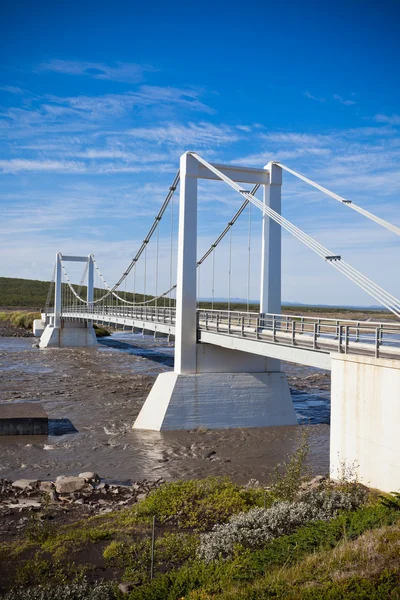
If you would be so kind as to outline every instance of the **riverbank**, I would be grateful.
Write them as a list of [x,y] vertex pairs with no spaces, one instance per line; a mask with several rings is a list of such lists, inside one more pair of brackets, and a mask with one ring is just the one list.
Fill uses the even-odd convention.
[[[322,476],[309,479],[304,474],[304,444],[296,451],[267,489],[254,480],[242,487],[228,479],[214,478],[173,482],[136,482],[128,486],[107,485],[92,472],[52,482],[0,482],[0,591],[7,600],[56,600],[63,597],[79,600],[244,600],[266,598],[302,600],[399,598],[400,570],[398,558],[400,539],[400,502],[393,496],[383,498],[354,482],[346,481],[335,483]],[[150,550],[154,531],[154,553]]]

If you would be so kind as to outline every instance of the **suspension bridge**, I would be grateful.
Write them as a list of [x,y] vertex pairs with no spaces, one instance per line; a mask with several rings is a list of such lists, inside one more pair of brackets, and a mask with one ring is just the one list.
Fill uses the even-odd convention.
[[[97,343],[92,324],[105,324],[173,338],[175,342],[175,371],[159,375],[134,424],[135,428],[154,430],[290,425],[297,423],[286,377],[279,366],[282,360],[332,370],[331,465],[337,470],[342,459],[373,459],[373,449],[384,435],[387,443],[379,458],[388,461],[400,484],[400,464],[394,447],[400,415],[400,301],[344,260],[341,255],[326,248],[281,214],[282,171],[286,172],[341,203],[344,210],[353,210],[396,235],[400,235],[399,228],[280,163],[271,162],[263,169],[211,164],[195,152],[186,152],[181,158],[180,167],[152,224],[138,251],[116,283],[109,285],[94,257],[57,254],[52,283],[41,323],[34,324],[40,334],[40,347],[93,346]],[[281,314],[281,233],[283,228],[325,262],[367,293],[393,316],[385,322],[363,322]],[[241,204],[206,251],[198,258],[198,180],[219,181],[233,189],[241,199]],[[232,231],[248,213],[248,271],[238,276],[247,290],[247,310],[231,310],[232,263]],[[261,216],[259,311],[250,310],[251,243],[255,230],[250,217],[255,213]],[[215,266],[216,250],[228,241],[229,248],[227,269],[229,295],[226,309],[220,310],[215,300],[216,273]],[[202,272],[207,264],[211,272],[212,301],[206,309],[199,303]],[[68,271],[69,262],[85,265],[80,285],[73,284]],[[374,465],[363,470],[362,478],[372,477],[376,486],[384,490],[388,480],[377,482],[378,466]],[[170,227],[169,244],[160,240],[160,229],[166,221]],[[174,197],[179,186],[179,211],[174,213]],[[256,197],[259,188],[263,188],[263,200]],[[373,425],[369,422],[372,413],[378,421]],[[151,264],[149,258],[151,243],[153,247]],[[141,294],[136,288],[140,279]],[[161,281],[166,285],[160,294]]]

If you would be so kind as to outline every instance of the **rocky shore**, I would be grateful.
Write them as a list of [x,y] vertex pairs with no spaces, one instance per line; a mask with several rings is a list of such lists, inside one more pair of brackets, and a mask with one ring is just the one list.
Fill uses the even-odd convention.
[[14,325],[9,321],[0,321],[0,337],[14,337],[21,338],[21,337],[25,338],[29,337],[34,338],[32,331],[26,329],[22,327],[18,327]]
[[21,479],[14,481],[0,478],[0,541],[7,541],[24,533],[29,526],[34,516],[40,514],[41,520],[51,521],[52,525],[62,525],[100,514],[105,514],[129,507],[144,499],[152,490],[156,489],[164,482],[162,478],[152,481],[144,480],[119,484],[104,481],[95,472],[85,472],[75,476],[59,476],[54,481],[44,480]]

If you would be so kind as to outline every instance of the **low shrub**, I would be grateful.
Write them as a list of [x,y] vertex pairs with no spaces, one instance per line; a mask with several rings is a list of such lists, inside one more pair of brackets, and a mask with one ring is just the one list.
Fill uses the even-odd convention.
[[[192,597],[210,600],[230,588],[234,590],[229,598],[247,598],[252,600],[263,597],[286,598],[303,598],[298,594],[289,595],[275,589],[274,595],[258,595],[259,590],[254,588],[248,596],[243,584],[261,581],[269,570],[299,564],[304,558],[322,550],[326,550],[336,547],[340,542],[358,538],[366,531],[395,523],[399,518],[399,514],[380,505],[362,507],[353,512],[342,513],[330,521],[317,521],[300,528],[295,533],[276,538],[259,550],[247,550],[235,555],[232,561],[215,561],[208,563],[198,561],[171,572],[158,576],[152,581],[137,588],[130,593],[129,600],[175,600],[182,598],[192,598],[191,592],[198,590]],[[334,596],[325,596],[332,599]],[[326,597],[321,595],[321,600]]]
[[261,501],[262,493],[253,494],[235,484],[228,478],[211,477],[201,480],[179,481],[165,484],[153,492],[139,504],[137,511],[138,516],[145,517],[155,516],[160,523],[170,523],[185,528],[192,528],[202,531],[209,529],[216,523],[225,523],[231,515],[244,511],[254,506],[254,501]]
[[[103,556],[108,566],[125,569],[125,578],[130,579],[137,577],[147,576],[150,570],[151,558],[151,540],[149,536],[135,541],[124,540],[111,542],[103,552]],[[195,535],[187,533],[177,533],[167,532],[155,539],[154,564],[155,572],[178,568],[188,561],[195,558],[198,543],[198,539]]]
[[214,526],[213,531],[202,535],[197,557],[206,562],[210,562],[219,558],[232,558],[237,547],[254,549],[262,547],[276,537],[290,534],[295,530],[309,522],[330,520],[342,510],[353,510],[364,502],[367,493],[361,488],[355,486],[353,492],[338,490],[313,490],[302,496],[300,500],[293,502],[279,502],[267,509],[256,508],[249,511],[232,516],[227,523]]
[[94,328],[96,337],[100,337],[98,338],[110,336],[112,334],[106,329],[96,324],[94,324],[93,327]]
[[307,464],[307,460],[309,452],[309,434],[307,428],[304,428],[297,448],[284,462],[275,466],[271,475],[269,498],[276,501],[293,501],[297,496],[301,488],[303,481],[310,478],[312,473]]
[[3,600],[96,600],[114,600],[116,596],[113,585],[101,582],[91,583],[85,580],[82,581],[58,586],[53,586],[47,585],[30,588],[23,588],[10,591],[3,598]]
[[385,496],[381,495],[380,498],[381,504],[393,510],[397,510],[400,511],[400,492],[392,492],[389,496],[389,494]]

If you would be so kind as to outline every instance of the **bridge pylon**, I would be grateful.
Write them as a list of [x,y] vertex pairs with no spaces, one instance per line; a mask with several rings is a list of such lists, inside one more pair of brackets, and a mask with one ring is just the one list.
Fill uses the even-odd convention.
[[94,269],[93,256],[72,256],[62,255],[59,251],[56,255],[55,280],[54,303],[54,312],[50,318],[45,315],[42,316],[45,326],[44,330],[40,338],[39,345],[40,348],[54,347],[90,347],[97,346],[97,340],[92,323],[87,320],[72,321],[62,319],[62,261],[75,262],[83,262],[88,264],[87,275],[87,301],[88,311],[93,305],[94,277]]
[[[197,259],[197,195],[198,179],[219,180],[218,176],[198,161],[194,154],[187,152],[181,156],[177,280],[175,338],[175,362],[174,371],[159,375],[134,424],[134,429],[165,430],[194,429],[200,427],[213,429],[294,425],[297,421],[286,376],[280,369],[280,363],[277,359],[255,356],[250,352],[242,352],[205,343],[198,343],[196,263]],[[262,234],[262,254],[260,307],[262,312],[281,313],[281,227],[264,215]],[[264,169],[252,169],[227,165],[217,165],[218,170],[234,181],[243,184],[261,184],[264,189],[264,202],[280,214],[281,202],[282,168],[270,162]]]

